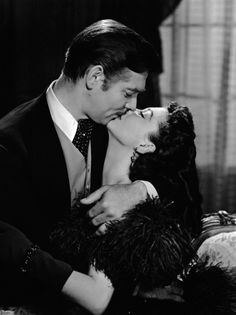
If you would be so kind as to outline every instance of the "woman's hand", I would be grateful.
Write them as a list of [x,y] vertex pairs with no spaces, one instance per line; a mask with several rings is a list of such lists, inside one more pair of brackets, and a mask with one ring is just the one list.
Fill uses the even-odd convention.
[[74,270],[67,280],[62,289],[62,293],[64,294],[78,304],[81,305],[90,312],[95,315],[99,315],[103,313],[108,305],[111,299],[114,289],[109,279],[101,272],[97,271],[91,266],[88,275],[75,271]]

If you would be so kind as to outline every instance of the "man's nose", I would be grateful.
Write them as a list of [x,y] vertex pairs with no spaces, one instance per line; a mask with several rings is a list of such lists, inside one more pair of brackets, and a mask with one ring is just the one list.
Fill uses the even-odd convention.
[[137,105],[137,98],[135,98],[137,97],[133,98],[128,102],[126,103],[125,108],[129,110],[133,110],[132,111],[136,109]]

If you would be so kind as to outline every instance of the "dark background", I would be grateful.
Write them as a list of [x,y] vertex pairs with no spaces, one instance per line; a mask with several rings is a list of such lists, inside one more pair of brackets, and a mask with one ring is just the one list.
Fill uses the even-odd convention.
[[[0,0],[1,68],[1,94],[0,117],[4,114],[21,103],[35,97],[39,94],[55,79],[60,75],[66,49],[74,36],[85,27],[93,22],[103,18],[112,18],[120,21],[133,28],[153,43],[160,57],[160,62],[159,73],[162,72],[161,40],[158,28],[163,20],[170,14],[181,0],[85,0]],[[157,97],[154,104],[147,104],[159,106],[159,91],[157,91]]]

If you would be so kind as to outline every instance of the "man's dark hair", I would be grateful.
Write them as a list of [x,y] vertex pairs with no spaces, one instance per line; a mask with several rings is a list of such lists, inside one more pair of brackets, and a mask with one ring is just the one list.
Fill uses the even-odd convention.
[[158,62],[158,57],[152,45],[148,42],[140,35],[133,30],[118,22],[110,19],[101,20],[89,26],[79,33],[73,40],[67,51],[63,71],[64,75],[74,82],[79,78],[83,77],[87,69],[92,65],[102,65],[106,79],[120,73],[123,69],[127,68],[137,73],[150,72],[154,71],[156,69]]

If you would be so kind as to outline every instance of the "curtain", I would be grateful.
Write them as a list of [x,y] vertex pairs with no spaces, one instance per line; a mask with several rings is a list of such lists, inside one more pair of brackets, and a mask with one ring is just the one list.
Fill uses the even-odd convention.
[[203,204],[204,212],[213,212],[219,210],[226,210],[231,213],[236,212],[236,0],[184,0],[172,16],[162,24],[161,31],[163,42],[164,72],[161,76],[162,103],[166,104],[171,100],[175,100],[191,108],[195,124],[197,152],[197,166],[199,171],[200,187],[203,197]]

